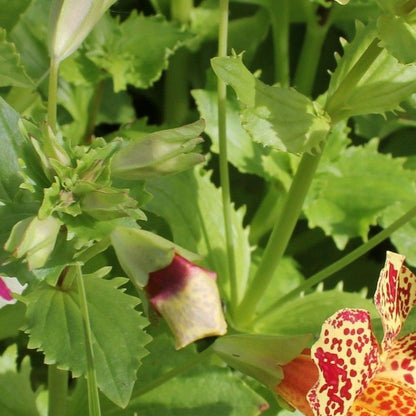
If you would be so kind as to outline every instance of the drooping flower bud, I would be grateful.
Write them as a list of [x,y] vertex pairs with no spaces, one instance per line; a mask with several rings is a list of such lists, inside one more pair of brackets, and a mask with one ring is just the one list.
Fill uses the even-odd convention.
[[24,290],[28,284],[21,285],[17,278],[13,277],[0,277],[0,309],[7,305],[16,303],[17,300],[12,296],[12,292],[13,293],[21,294]]
[[49,42],[51,56],[56,62],[60,62],[73,53],[80,45],[106,11],[116,0],[53,0],[51,7]]
[[177,128],[155,132],[146,136],[139,137],[129,142],[116,153],[111,162],[111,175],[116,178],[131,180],[140,180],[155,177],[163,176],[180,172],[204,161],[204,156],[199,153],[193,152],[195,146],[204,140],[199,136],[203,131],[205,124],[202,119],[194,123]]
[[227,327],[223,314],[221,302],[216,282],[216,274],[192,263],[179,255],[175,254],[171,263],[166,267],[157,271],[150,273],[148,283],[145,289],[148,295],[150,302],[155,308],[166,320],[176,339],[176,349],[182,348],[199,339],[206,337],[224,335]]

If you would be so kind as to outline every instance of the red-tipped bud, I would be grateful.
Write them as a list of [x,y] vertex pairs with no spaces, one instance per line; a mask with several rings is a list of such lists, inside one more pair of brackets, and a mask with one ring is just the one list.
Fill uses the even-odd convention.
[[150,273],[148,283],[145,289],[148,295],[150,302],[154,307],[167,322],[176,339],[176,349],[182,348],[199,339],[210,336],[223,335],[226,331],[226,324],[223,314],[221,302],[216,282],[216,274],[192,263],[175,253],[172,261],[167,267]]

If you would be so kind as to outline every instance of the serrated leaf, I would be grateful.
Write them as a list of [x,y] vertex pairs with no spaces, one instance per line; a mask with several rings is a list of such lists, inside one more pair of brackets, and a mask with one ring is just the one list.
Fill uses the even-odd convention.
[[147,387],[170,370],[181,368],[191,362],[199,359],[194,345],[179,352],[175,351],[172,340],[165,335],[158,335],[149,346],[150,353],[143,361],[140,378],[136,384],[132,397],[132,401],[124,412],[116,409],[106,401],[102,401],[103,416],[116,416],[135,413],[150,416],[180,416],[207,415],[230,416],[253,416],[261,414],[268,406],[264,399],[247,386],[237,373],[225,368],[220,368],[208,360],[174,377],[145,393]]
[[[94,355],[98,386],[107,397],[119,406],[126,406],[130,398],[140,361],[147,353],[143,346],[149,342],[149,336],[141,330],[148,322],[133,308],[139,303],[138,299],[123,293],[118,287],[126,282],[126,279],[119,278],[108,280],[84,276],[84,281],[92,331]],[[78,297],[78,292],[74,289],[63,291],[42,283],[38,288],[27,296],[27,330],[30,334],[29,347],[41,350],[45,353],[45,362],[49,364],[56,363],[58,368],[71,370],[76,378],[86,374],[86,348]]]
[[130,16],[120,24],[117,20],[105,19],[94,31],[88,49],[87,56],[98,66],[106,70],[113,78],[115,92],[126,89],[127,83],[139,88],[145,88],[150,86],[160,77],[162,72],[168,65],[168,58],[190,35],[160,16],[147,16],[137,15],[137,12],[132,12]]
[[408,99],[410,95],[416,92],[416,63],[405,65],[400,63],[384,49],[379,46],[375,25],[370,24],[365,27],[357,24],[357,32],[352,42],[344,46],[344,52],[331,79],[327,95],[327,103],[325,108],[333,119],[337,120],[346,119],[355,115],[375,113],[383,113],[400,109],[400,103]]
[[20,184],[23,178],[16,174],[19,170],[18,158],[22,156],[26,146],[25,141],[19,130],[19,116],[0,96],[0,142],[1,146],[0,159],[0,201],[11,201],[17,192]]
[[39,416],[36,407],[35,395],[31,388],[30,371],[31,371],[29,358],[27,356],[21,364],[20,371],[17,371],[17,345],[13,343],[3,354],[0,358],[0,412],[2,416]]
[[330,128],[330,120],[317,103],[292,88],[285,88],[277,86],[269,86],[261,82],[243,65],[241,56],[212,58],[212,66],[218,77],[231,86],[235,91],[239,99],[245,107],[241,114],[243,126],[254,140],[278,150],[294,153],[309,152],[320,147],[321,143],[325,141]]
[[377,153],[377,142],[373,141],[363,147],[351,147],[345,150],[340,158],[334,162],[322,166],[320,171],[315,177],[305,204],[304,211],[311,227],[320,226],[327,235],[331,235],[339,249],[343,249],[350,238],[359,236],[366,240],[370,226],[377,224],[377,220],[385,209],[399,201],[412,203],[415,193],[414,176],[412,172],[403,168],[403,160],[393,158],[389,155]]
[[[187,249],[195,252],[205,257],[203,264],[208,269],[216,272],[218,276],[218,284],[227,295],[229,290],[228,286],[229,282],[225,238],[220,189],[219,191],[210,180],[209,175],[200,169],[196,169],[161,179],[149,180],[146,188],[155,197],[145,206],[148,210],[164,218],[172,229],[175,243]],[[250,247],[248,241],[248,230],[243,228],[242,224],[244,213],[244,209],[235,210],[232,206],[232,221],[236,259],[236,273],[238,280],[239,296],[242,296],[247,280],[250,261]]]
[[20,57],[16,50],[15,45],[6,40],[6,31],[0,27],[0,87],[11,86],[33,88],[34,84],[25,71],[24,67],[20,64]]
[[261,333],[289,335],[294,335],[311,333],[319,336],[322,324],[326,319],[339,309],[348,308],[361,308],[370,311],[374,317],[379,317],[372,301],[365,298],[362,294],[356,293],[349,293],[338,290],[329,290],[331,291],[317,292],[291,300],[263,319],[259,321],[255,328],[256,332]]

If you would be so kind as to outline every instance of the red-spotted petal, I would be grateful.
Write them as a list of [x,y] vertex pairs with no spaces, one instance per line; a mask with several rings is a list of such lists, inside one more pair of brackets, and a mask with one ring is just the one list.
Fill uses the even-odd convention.
[[382,320],[384,331],[384,336],[382,344],[383,350],[389,349],[393,341],[400,332],[404,322],[410,311],[416,302],[416,278],[414,274],[403,265],[405,257],[396,253],[388,252],[385,265],[381,271],[376,292],[374,297],[374,301]]
[[357,397],[371,380],[379,365],[379,346],[372,332],[369,313],[360,309],[344,309],[337,312],[324,322],[319,340],[312,346],[312,356],[319,370],[319,378],[317,383],[308,394],[308,399],[316,416],[345,416]]

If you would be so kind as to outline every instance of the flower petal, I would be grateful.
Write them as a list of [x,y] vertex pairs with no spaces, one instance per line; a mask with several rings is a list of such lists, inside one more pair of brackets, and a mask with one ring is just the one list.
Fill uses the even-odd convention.
[[374,302],[381,317],[384,330],[384,336],[382,344],[383,351],[389,349],[393,341],[399,333],[408,314],[416,302],[416,278],[414,274],[403,265],[405,258],[404,256],[391,252],[387,252],[385,267],[381,270],[377,288],[374,298]]
[[308,394],[308,399],[316,416],[343,416],[347,414],[355,399],[365,388],[373,376],[379,365],[379,346],[372,332],[369,313],[360,309],[344,309],[337,312],[325,321],[323,325],[320,338],[312,348],[312,355],[319,371],[319,378],[317,383]]
[[17,300],[13,298],[12,293],[16,293],[21,294],[25,288],[26,288],[27,284],[21,285],[17,278],[11,277],[0,277],[0,308],[1,308],[9,304],[14,304]]

